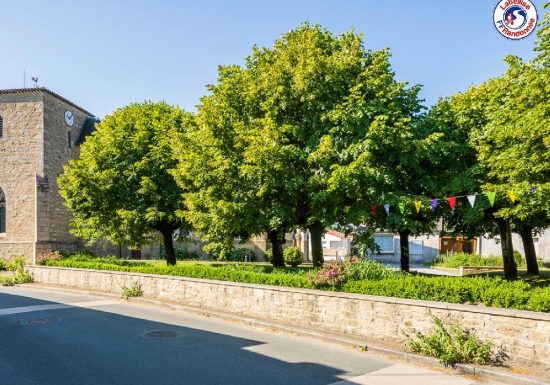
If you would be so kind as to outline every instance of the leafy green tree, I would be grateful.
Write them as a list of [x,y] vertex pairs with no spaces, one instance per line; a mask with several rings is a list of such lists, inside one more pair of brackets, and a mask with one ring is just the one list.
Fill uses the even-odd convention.
[[74,234],[92,242],[104,237],[112,242],[134,246],[147,241],[153,231],[158,231],[163,237],[167,263],[173,266],[176,262],[172,237],[173,232],[186,224],[175,212],[184,208],[181,196],[183,192],[169,172],[177,164],[172,154],[170,137],[175,132],[183,132],[192,125],[192,116],[163,102],[146,102],[141,104],[132,104],[117,110],[98,124],[97,129],[82,146],[79,159],[69,162],[59,180],[60,192],[73,215],[72,230]]
[[[406,89],[406,84],[396,82],[389,64],[388,51],[371,52],[364,48],[361,36],[352,32],[336,37],[319,26],[305,24],[277,39],[273,48],[255,48],[244,66],[221,67],[218,84],[210,87],[211,94],[202,100],[198,117],[199,131],[190,135],[201,156],[184,156],[180,158],[183,175],[197,175],[191,181],[177,176],[186,189],[191,182],[187,216],[194,226],[219,239],[241,233],[272,232],[279,235],[292,228],[308,228],[311,235],[313,264],[319,267],[323,262],[321,239],[324,229],[340,217],[344,207],[358,197],[350,191],[360,188],[359,183],[369,180],[331,178],[337,173],[351,177],[364,171],[354,167],[344,173],[338,168],[357,162],[368,143],[365,139],[366,133],[377,128],[381,122],[397,131],[399,123],[407,124],[411,111],[418,109],[417,88]],[[221,178],[221,186],[207,187]],[[206,158],[211,159],[206,167],[201,166]]]
[[[547,195],[549,175],[548,126],[548,70],[542,66],[531,63],[525,63],[514,56],[506,59],[510,66],[506,73],[477,87],[472,87],[466,92],[441,101],[431,112],[445,144],[444,149],[449,146],[464,149],[448,158],[454,163],[444,165],[450,174],[440,171],[450,190],[446,193],[464,195],[481,192],[494,192],[498,195],[492,206],[485,197],[473,209],[465,207],[446,216],[446,221],[454,231],[469,235],[500,234],[506,278],[513,279],[517,277],[517,267],[513,259],[513,249],[511,241],[511,231],[516,231],[522,236],[529,273],[538,274],[532,234],[548,226],[548,205],[545,199]],[[455,132],[455,137],[446,133]]]
[[537,33],[538,36],[537,45],[534,50],[540,52],[535,61],[539,64],[546,68],[550,67],[550,12],[547,10],[550,10],[550,1],[545,3],[544,7],[546,10],[543,20],[540,22],[539,29]]
[[539,231],[550,224],[548,199],[550,191],[550,68],[527,63],[516,57],[508,57],[509,68],[503,76],[490,82],[491,103],[487,105],[488,122],[482,131],[474,131],[473,137],[479,153],[478,157],[488,168],[488,181],[484,187],[498,192],[501,197],[505,197],[508,203],[495,214],[509,222],[511,227],[521,235],[524,244],[527,264],[529,273],[538,274],[538,269],[532,236],[534,230]]

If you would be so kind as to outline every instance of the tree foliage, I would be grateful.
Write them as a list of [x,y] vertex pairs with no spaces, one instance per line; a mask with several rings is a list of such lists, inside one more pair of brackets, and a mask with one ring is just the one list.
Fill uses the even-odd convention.
[[[181,155],[181,174],[176,174],[181,185],[193,191],[187,195],[189,220],[210,239],[223,240],[239,234],[246,235],[273,231],[280,234],[297,227],[308,228],[312,236],[312,250],[314,265],[322,264],[321,237],[324,229],[342,216],[346,205],[365,195],[379,171],[370,169],[368,160],[372,153],[400,157],[387,151],[393,139],[408,137],[412,112],[418,111],[417,88],[406,89],[406,83],[397,83],[389,63],[389,54],[386,50],[371,52],[364,47],[361,36],[350,32],[337,37],[320,27],[305,24],[277,39],[273,48],[254,48],[244,67],[236,66],[221,67],[217,84],[209,87],[210,94],[201,100],[198,116],[198,129],[187,136],[192,146],[182,144],[182,148],[194,148],[193,154]],[[197,176],[186,179],[185,174]]]
[[185,224],[175,212],[184,208],[181,197],[182,191],[169,171],[177,163],[172,155],[170,136],[175,132],[184,132],[192,123],[191,116],[178,109],[163,103],[146,102],[141,104],[132,104],[117,110],[98,124],[97,129],[81,147],[80,159],[69,162],[59,180],[60,192],[73,215],[71,232],[91,242],[104,238],[116,244],[120,243],[134,247],[148,241],[153,231],[159,231],[164,237],[168,263],[175,264],[172,242],[172,232]]

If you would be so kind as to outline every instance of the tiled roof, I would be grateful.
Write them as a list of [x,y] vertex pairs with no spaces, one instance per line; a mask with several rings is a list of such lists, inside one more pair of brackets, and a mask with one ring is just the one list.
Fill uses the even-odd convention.
[[91,117],[94,117],[94,115],[83,108],[79,106],[67,99],[46,88],[42,87],[38,87],[36,88],[31,88],[9,89],[0,89],[0,95],[5,94],[27,94],[38,93],[43,92],[41,93],[46,93],[74,107],[78,109]]

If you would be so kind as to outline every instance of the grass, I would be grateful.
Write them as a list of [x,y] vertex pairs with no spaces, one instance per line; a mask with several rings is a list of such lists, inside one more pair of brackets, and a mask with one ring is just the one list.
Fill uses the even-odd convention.
[[[481,304],[494,307],[511,308],[544,312],[550,312],[550,288],[525,280],[509,282],[497,277],[488,276],[464,277],[451,277],[392,274],[381,276],[377,273],[380,278],[374,279],[359,275],[339,285],[322,288],[328,290],[382,296],[458,303]],[[227,263],[181,262],[174,266],[167,266],[162,262],[134,262],[112,258],[94,258],[77,256],[58,260],[46,260],[42,263],[48,266],[68,267],[177,276],[289,287],[304,288],[316,288],[313,278],[319,271],[307,267],[297,268],[275,268],[271,265],[257,264]],[[380,265],[380,269],[388,269]]]

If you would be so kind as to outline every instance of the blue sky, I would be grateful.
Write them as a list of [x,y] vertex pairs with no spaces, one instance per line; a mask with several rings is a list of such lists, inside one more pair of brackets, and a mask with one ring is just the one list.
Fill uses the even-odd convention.
[[[307,0],[247,1],[243,0],[155,1],[134,0],[60,1],[27,0],[4,2],[1,9],[0,38],[0,88],[20,88],[23,84],[23,69],[27,74],[27,86],[31,85],[30,76],[38,76],[40,85],[57,92],[101,117],[131,102],[147,100],[164,100],[192,111],[206,90],[204,85],[215,82],[218,64],[242,64],[254,45],[269,46],[283,33],[306,21],[320,24],[337,34],[351,29],[364,34],[365,44],[370,49],[390,48],[393,55],[392,63],[399,80],[423,85],[422,96],[430,106],[441,96],[447,96],[502,73],[505,68],[502,58],[511,53],[526,59],[533,57],[534,35],[519,41],[506,40],[492,26],[492,13],[497,1],[405,0]],[[534,0],[541,18],[543,13],[543,0]]]

